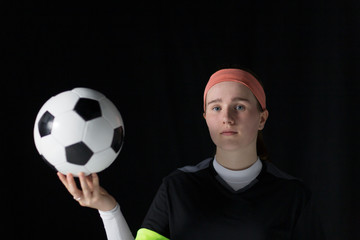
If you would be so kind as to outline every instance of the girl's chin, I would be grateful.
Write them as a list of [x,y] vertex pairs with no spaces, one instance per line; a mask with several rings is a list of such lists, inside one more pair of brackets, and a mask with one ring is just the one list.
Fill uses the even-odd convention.
[[223,151],[233,152],[240,151],[247,149],[253,144],[249,143],[251,144],[241,144],[238,142],[225,142],[227,143],[222,142],[221,144],[216,144],[217,148],[219,148]]

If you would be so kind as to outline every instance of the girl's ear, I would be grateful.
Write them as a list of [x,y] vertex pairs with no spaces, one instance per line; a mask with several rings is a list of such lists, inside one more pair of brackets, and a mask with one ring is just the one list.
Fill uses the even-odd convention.
[[205,120],[206,118],[206,113],[204,111],[203,116]]
[[259,130],[263,130],[263,129],[268,118],[269,114],[268,110],[266,110],[262,112],[260,116],[260,119]]

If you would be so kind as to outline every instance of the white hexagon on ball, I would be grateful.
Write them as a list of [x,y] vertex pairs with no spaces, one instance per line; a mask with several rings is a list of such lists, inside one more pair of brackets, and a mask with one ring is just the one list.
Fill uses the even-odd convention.
[[121,116],[116,107],[109,99],[105,98],[103,99],[101,99],[100,104],[102,112],[102,116],[106,119],[113,128],[117,128],[118,127],[123,126],[123,121]]
[[76,93],[79,97],[91,99],[99,101],[101,99],[105,98],[105,96],[101,93],[97,91],[93,90],[89,91],[89,89],[87,88],[73,88],[75,89],[71,90],[72,93]]
[[87,164],[85,165],[86,169],[90,172],[99,171],[103,171],[101,170],[105,169],[110,166],[115,159],[118,154],[117,152],[116,154],[112,148],[109,148],[105,150],[94,154]]
[[62,144],[57,141],[52,135],[48,135],[42,139],[40,148],[42,149],[41,154],[45,159],[52,159],[52,164],[55,165],[61,164],[66,162],[66,159],[65,150]]
[[87,122],[84,137],[83,139],[85,144],[89,147],[92,151],[97,152],[104,150],[110,146],[112,142],[113,138],[113,129],[107,121],[102,117],[100,117]]
[[56,117],[57,116],[64,113],[72,110],[79,99],[79,96],[72,92],[67,91],[61,93],[50,99],[46,106],[46,110]]
[[78,142],[82,140],[83,134],[84,134],[85,122],[77,113],[73,111],[70,111],[55,117],[53,123],[51,136],[52,134],[59,142],[63,144],[63,146],[67,146]]

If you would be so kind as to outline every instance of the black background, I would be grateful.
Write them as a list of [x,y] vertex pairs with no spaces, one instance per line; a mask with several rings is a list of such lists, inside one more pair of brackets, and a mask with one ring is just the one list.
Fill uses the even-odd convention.
[[[89,87],[102,92],[118,106],[125,123],[125,143],[118,158],[111,167],[100,173],[101,184],[115,196],[134,234],[139,227],[162,178],[178,167],[196,163],[213,154],[215,149],[210,139],[205,122],[202,117],[202,94],[208,78],[223,63],[237,63],[248,67],[258,74],[264,83],[270,116],[263,134],[274,164],[286,172],[304,180],[312,190],[328,239],[359,239],[360,214],[357,172],[359,165],[359,120],[360,6],[360,1],[329,1],[226,1],[210,3],[162,2],[145,4],[137,2],[114,6],[44,6],[29,2],[25,5],[15,4],[10,13],[33,13],[33,15],[5,17],[1,28],[3,65],[2,92],[2,187],[1,194],[3,213],[2,229],[14,239],[107,239],[97,211],[78,206],[59,181],[54,171],[45,164],[36,152],[32,137],[33,126],[36,115],[42,104],[52,96],[75,87]],[[47,16],[43,15],[58,9],[66,15],[90,15],[93,17]]]

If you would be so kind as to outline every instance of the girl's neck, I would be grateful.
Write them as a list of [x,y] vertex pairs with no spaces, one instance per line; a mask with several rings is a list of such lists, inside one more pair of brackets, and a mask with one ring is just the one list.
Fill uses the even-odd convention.
[[256,148],[255,150],[251,149],[243,150],[230,151],[224,150],[220,148],[217,148],[216,153],[216,159],[219,164],[228,169],[233,170],[243,170],[248,168],[254,164],[258,158],[256,151]]

